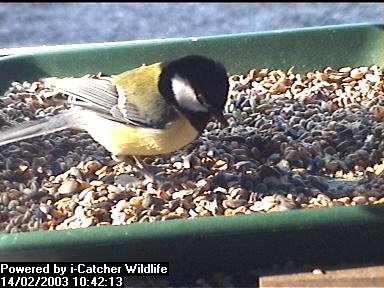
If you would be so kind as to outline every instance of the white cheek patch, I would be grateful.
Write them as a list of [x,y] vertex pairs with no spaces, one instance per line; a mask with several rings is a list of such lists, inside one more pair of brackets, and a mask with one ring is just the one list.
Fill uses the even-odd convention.
[[195,93],[189,82],[185,79],[184,79],[177,75],[176,75],[171,79],[172,88],[175,98],[178,103],[182,103],[184,104],[182,105],[187,107],[191,110],[197,112],[208,112],[208,109],[199,102]]

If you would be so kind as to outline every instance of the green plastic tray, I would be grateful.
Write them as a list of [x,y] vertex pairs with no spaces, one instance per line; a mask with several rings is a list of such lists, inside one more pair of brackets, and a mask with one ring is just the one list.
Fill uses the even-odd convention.
[[[0,234],[0,261],[169,261],[171,274],[177,275],[198,273],[202,271],[231,271],[249,268],[266,268],[291,261],[300,264],[377,262],[384,260],[384,206],[356,206],[306,210],[299,210],[279,213],[180,220],[151,223],[140,223],[122,226],[95,227],[84,229],[61,231],[30,232],[15,234]],[[134,42],[121,42],[113,44],[92,44],[74,48],[69,47],[48,49],[49,51],[33,51],[20,55],[5,56],[0,58],[0,91],[4,91],[12,81],[35,80],[43,76],[81,76],[87,73],[115,74],[134,67],[175,57],[182,54],[197,53],[213,57],[223,62],[231,73],[245,73],[248,69],[259,67],[286,69],[295,65],[297,73],[330,66],[336,67],[384,64],[384,26],[375,24],[357,24],[355,25],[329,26],[291,30],[206,37]]]

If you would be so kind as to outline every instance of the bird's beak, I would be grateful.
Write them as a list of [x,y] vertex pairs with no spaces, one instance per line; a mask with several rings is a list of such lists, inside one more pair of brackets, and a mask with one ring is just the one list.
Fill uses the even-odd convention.
[[222,112],[217,112],[219,113],[215,113],[214,116],[221,124],[223,127],[227,127],[229,125],[227,121]]

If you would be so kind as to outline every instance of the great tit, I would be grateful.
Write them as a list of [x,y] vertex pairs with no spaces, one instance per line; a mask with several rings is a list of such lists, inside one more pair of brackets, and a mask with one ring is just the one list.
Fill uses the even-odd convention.
[[97,78],[49,78],[45,80],[46,84],[67,96],[66,100],[70,105],[70,109],[51,117],[36,120],[18,125],[0,132],[0,145],[6,144],[70,128],[84,130],[88,132],[94,140],[98,142],[114,155],[119,156],[129,155],[136,156],[157,155],[169,153],[179,149],[186,145],[198,137],[213,116],[224,125],[227,123],[222,113],[226,102],[229,86],[226,69],[222,64],[212,59],[198,55],[188,55],[170,61],[139,67],[114,76]]

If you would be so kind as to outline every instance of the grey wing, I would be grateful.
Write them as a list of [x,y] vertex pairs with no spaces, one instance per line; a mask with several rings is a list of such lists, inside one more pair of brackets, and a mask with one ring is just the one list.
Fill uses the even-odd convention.
[[116,121],[142,127],[152,127],[151,122],[140,114],[138,109],[132,104],[126,105],[123,110],[120,109],[118,104],[119,94],[115,87],[111,82],[111,77],[105,77],[100,79],[88,78],[64,78],[60,79],[56,78],[48,78],[44,80],[47,85],[68,96],[68,101],[71,105],[83,107],[85,109],[93,111],[106,118]]

